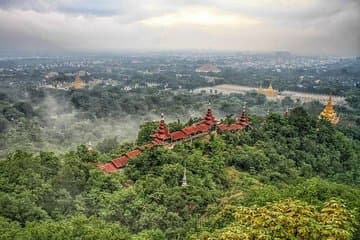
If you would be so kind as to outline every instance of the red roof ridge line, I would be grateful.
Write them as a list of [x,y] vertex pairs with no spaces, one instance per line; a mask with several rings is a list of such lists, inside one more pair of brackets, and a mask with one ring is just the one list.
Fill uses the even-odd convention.
[[[100,163],[96,164],[97,167],[106,172],[111,172],[115,171],[120,168],[125,167],[130,159],[134,158],[141,153],[144,149],[153,147],[156,145],[164,145],[167,143],[163,141],[169,138],[173,139],[173,134],[181,135],[181,133],[186,136],[178,136],[177,140],[181,140],[185,138],[194,133],[204,132],[209,130],[210,125],[217,125],[219,129],[223,131],[232,130],[239,130],[252,125],[248,122],[247,115],[243,112],[241,117],[246,119],[246,122],[238,121],[234,123],[227,125],[216,120],[212,113],[211,109],[208,109],[205,117],[197,124],[193,124],[185,127],[180,130],[175,131],[171,132],[168,129],[166,124],[163,119],[160,121],[160,125],[155,133],[149,136],[156,138],[144,145],[138,147],[133,150],[113,159],[109,162],[104,164]],[[159,135],[159,130],[163,130],[165,126],[165,133],[160,133]],[[119,160],[124,157],[123,161]]]

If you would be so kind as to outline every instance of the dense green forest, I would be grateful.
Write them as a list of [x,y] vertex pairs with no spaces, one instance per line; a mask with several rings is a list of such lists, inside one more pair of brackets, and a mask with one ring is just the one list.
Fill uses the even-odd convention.
[[[288,118],[274,112],[265,118],[251,114],[254,129],[222,135],[213,135],[208,139],[199,139],[192,142],[177,144],[172,150],[159,146],[145,151],[135,159],[131,160],[126,168],[117,173],[105,174],[96,167],[95,162],[105,162],[137,146],[135,142],[118,144],[117,139],[108,139],[98,144],[91,153],[81,144],[76,150],[58,154],[47,152],[33,153],[19,150],[10,153],[0,164],[0,239],[76,239],[226,239],[359,239],[360,201],[360,145],[353,128],[345,126],[335,126],[310,114],[300,107],[292,110]],[[151,122],[141,126],[137,143],[144,140],[148,131],[156,125]],[[185,171],[188,186],[180,185]],[[176,123],[171,125],[176,128]]]

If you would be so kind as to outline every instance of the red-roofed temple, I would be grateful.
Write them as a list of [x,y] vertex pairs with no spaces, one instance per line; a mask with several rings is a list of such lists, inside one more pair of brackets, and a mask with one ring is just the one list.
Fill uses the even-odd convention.
[[189,141],[193,139],[200,138],[208,135],[212,132],[215,132],[219,130],[222,132],[226,131],[230,131],[235,132],[247,128],[251,128],[247,113],[246,112],[244,107],[242,113],[235,123],[229,125],[223,124],[219,124],[213,115],[211,108],[209,107],[204,118],[199,123],[194,125],[188,126],[178,131],[170,132],[165,122],[163,113],[158,127],[155,133],[151,135],[153,140],[151,142],[121,156],[105,164],[99,164],[96,166],[105,172],[109,173],[117,171],[117,170],[126,166],[129,160],[138,156],[144,149],[152,147],[156,145],[162,145],[170,147],[178,142]]
[[242,113],[235,123],[227,125],[225,124],[219,124],[217,128],[223,132],[226,131],[230,131],[234,132],[240,130],[248,128],[251,128],[251,125],[244,107]]
[[240,118],[239,117],[236,123],[242,125],[242,126],[251,128],[251,126],[250,122],[248,118],[248,115],[245,109],[245,107],[244,107],[241,115]]
[[168,128],[165,122],[163,114],[160,116],[162,116],[160,122],[159,127],[158,127],[156,132],[152,135],[151,136],[153,139],[152,143],[156,145],[160,145],[165,143],[165,142],[171,138],[171,136]]
[[207,125],[210,126],[217,124],[217,122],[215,118],[212,113],[212,111],[209,107],[206,114],[206,115],[201,122],[202,123]]

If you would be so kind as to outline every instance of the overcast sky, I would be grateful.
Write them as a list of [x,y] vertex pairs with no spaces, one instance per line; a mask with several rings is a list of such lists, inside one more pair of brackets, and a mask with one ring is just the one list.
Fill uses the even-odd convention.
[[127,50],[226,50],[249,51],[270,51],[285,50],[300,54],[351,55],[360,55],[360,0],[198,0],[0,0],[0,51],[19,50],[34,50],[116,52]]

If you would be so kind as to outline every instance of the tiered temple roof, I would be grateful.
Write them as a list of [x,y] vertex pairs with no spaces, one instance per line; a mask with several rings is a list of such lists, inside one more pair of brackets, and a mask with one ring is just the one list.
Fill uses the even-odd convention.
[[245,127],[251,127],[247,112],[246,111],[245,107],[244,107],[241,115],[238,119],[236,123]]
[[171,136],[168,128],[165,122],[163,114],[162,113],[162,118],[161,118],[159,126],[155,134],[151,135],[151,138],[152,136],[154,140],[153,142],[154,144],[158,144],[166,140],[171,138]]
[[218,127],[221,131],[237,131],[246,128],[251,127],[247,114],[244,106],[242,113],[235,123],[227,125],[225,124],[219,124]]
[[217,121],[213,115],[212,112],[211,108],[208,108],[206,115],[201,122],[202,123],[210,126],[213,125],[217,124]]

